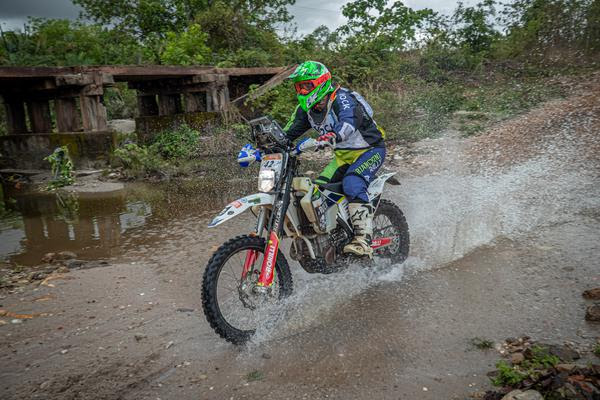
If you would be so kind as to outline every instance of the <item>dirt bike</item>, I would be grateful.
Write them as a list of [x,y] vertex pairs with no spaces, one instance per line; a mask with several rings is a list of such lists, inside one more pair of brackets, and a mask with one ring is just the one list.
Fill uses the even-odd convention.
[[368,187],[368,194],[374,210],[372,247],[375,259],[360,259],[343,253],[343,247],[353,239],[353,231],[348,210],[348,202],[342,191],[342,183],[315,184],[308,177],[298,174],[300,162],[298,157],[301,153],[322,148],[323,144],[313,139],[306,139],[295,147],[288,139],[279,125],[266,116],[250,121],[251,136],[257,147],[247,145],[244,157],[237,157],[241,164],[259,160],[258,193],[241,198],[230,203],[210,222],[209,227],[215,227],[249,209],[257,216],[256,231],[229,240],[218,248],[209,260],[203,276],[202,297],[204,313],[210,325],[222,338],[235,344],[243,344],[252,336],[261,318],[260,308],[266,303],[276,303],[291,295],[293,288],[291,269],[280,247],[282,239],[291,239],[289,254],[306,272],[327,274],[342,270],[355,260],[368,266],[384,258],[394,264],[403,262],[409,254],[409,229],[402,211],[392,202],[381,197],[385,183],[400,184],[393,177],[394,173],[385,173],[375,178]]

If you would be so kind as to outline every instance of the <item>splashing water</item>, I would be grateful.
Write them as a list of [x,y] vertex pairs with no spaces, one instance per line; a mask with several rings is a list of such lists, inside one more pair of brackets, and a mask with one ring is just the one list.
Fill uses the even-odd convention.
[[368,269],[353,267],[341,273],[329,275],[309,275],[295,268],[295,291],[293,296],[265,311],[263,321],[252,339],[250,350],[275,337],[287,337],[318,326],[320,320],[339,304],[359,295],[368,288],[386,282],[400,282],[408,273],[439,267],[462,257],[468,253],[501,237],[516,239],[533,230],[543,227],[568,222],[587,210],[600,211],[600,175],[579,159],[578,147],[570,143],[550,143],[541,156],[508,168],[485,166],[476,174],[465,173],[466,168],[456,161],[459,157],[456,151],[447,152],[449,159],[445,160],[450,167],[441,173],[404,179],[401,187],[387,188],[386,196],[396,202],[406,215],[411,232],[411,256],[403,264],[385,268]]

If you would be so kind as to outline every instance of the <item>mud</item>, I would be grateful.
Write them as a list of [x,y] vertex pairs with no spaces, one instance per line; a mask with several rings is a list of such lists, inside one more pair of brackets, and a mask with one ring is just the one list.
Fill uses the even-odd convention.
[[[328,276],[307,275],[294,263],[295,294],[243,349],[227,344],[215,335],[202,316],[199,290],[203,268],[214,249],[225,240],[246,230],[254,220],[249,214],[216,230],[205,229],[210,213],[224,203],[226,198],[214,198],[206,205],[190,194],[191,201],[153,209],[150,221],[135,229],[136,235],[125,232],[108,267],[72,272],[52,287],[39,286],[2,294],[0,309],[40,316],[14,324],[8,319],[0,328],[0,394],[1,398],[80,399],[312,399],[316,398],[357,399],[461,399],[491,386],[485,373],[492,369],[499,354],[472,348],[473,337],[501,342],[508,336],[529,335],[540,341],[561,343],[567,339],[586,349],[600,336],[599,325],[585,322],[585,301],[580,292],[600,285],[600,197],[599,154],[589,151],[600,126],[600,103],[597,90],[587,94],[576,115],[555,105],[553,127],[535,122],[537,109],[522,117],[532,120],[526,135],[543,135],[542,140],[523,140],[516,158],[498,157],[497,133],[466,141],[451,136],[424,144],[431,149],[409,163],[389,162],[401,171],[403,185],[386,192],[405,211],[412,235],[411,257],[401,266],[374,271],[355,268]],[[535,151],[527,151],[527,142],[535,143]]]

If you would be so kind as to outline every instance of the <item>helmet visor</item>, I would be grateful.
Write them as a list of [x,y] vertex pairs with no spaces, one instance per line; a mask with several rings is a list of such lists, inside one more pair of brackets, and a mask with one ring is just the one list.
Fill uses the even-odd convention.
[[295,83],[295,87],[296,93],[302,95],[306,95],[313,91],[316,86],[315,85],[315,80],[311,80],[309,81],[303,81]]

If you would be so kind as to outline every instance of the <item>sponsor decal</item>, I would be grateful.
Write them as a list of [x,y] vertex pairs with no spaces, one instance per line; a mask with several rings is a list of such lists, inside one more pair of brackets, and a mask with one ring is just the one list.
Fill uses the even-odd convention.
[[348,109],[351,107],[350,102],[345,94],[340,94],[340,96],[339,97],[344,110]]
[[364,162],[358,167],[354,170],[355,173],[360,174],[361,174],[367,170],[371,171],[372,172],[378,168],[382,161],[382,157],[379,153],[375,153],[375,154]]
[[252,198],[251,198],[247,200],[249,204],[260,204],[261,201],[259,197],[254,197]]
[[235,208],[240,208],[242,206],[242,202],[241,202],[238,200],[237,200],[233,202],[232,205]]
[[258,282],[258,285],[265,286],[270,286],[273,281],[273,269],[275,265],[278,250],[279,240],[275,232],[271,232],[270,234],[265,256],[263,262]]
[[379,238],[381,239],[376,239],[372,240],[371,248],[375,249],[389,245],[392,241],[392,239],[390,238]]

